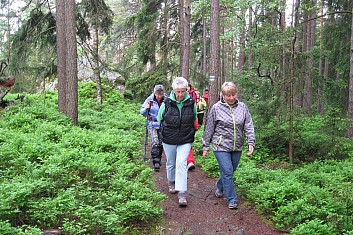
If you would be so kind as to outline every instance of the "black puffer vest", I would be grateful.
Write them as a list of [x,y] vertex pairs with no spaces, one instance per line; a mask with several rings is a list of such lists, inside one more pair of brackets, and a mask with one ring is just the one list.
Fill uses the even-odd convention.
[[162,122],[162,142],[173,145],[179,145],[189,143],[193,143],[194,141],[195,130],[194,127],[194,99],[190,98],[183,102],[182,113],[181,117],[176,102],[170,99],[171,98],[166,98],[164,102],[165,102],[165,111],[164,118]]

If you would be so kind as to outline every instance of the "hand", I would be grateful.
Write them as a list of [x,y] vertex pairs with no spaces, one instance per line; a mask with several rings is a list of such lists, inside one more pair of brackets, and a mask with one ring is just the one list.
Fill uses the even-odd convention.
[[209,151],[205,150],[203,152],[203,157],[205,158],[207,155]]
[[251,156],[254,150],[254,146],[249,144],[249,150],[247,154],[247,156]]
[[150,106],[150,102],[148,102],[145,107],[147,110],[150,109],[151,105]]

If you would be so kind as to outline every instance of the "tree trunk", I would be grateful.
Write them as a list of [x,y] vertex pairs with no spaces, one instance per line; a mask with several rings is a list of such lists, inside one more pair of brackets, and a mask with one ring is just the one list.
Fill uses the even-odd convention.
[[207,30],[205,16],[203,13],[203,20],[202,18],[203,24],[203,58],[202,69],[202,73],[205,77],[206,76],[207,66]]
[[182,17],[183,25],[183,34],[184,38],[183,43],[183,50],[182,69],[182,75],[185,79],[189,80],[189,68],[190,48],[190,31],[191,11],[191,0],[185,0],[185,3],[183,9],[183,19]]
[[219,13],[220,9],[219,4],[219,0],[211,0],[211,30],[212,28],[210,40],[211,42],[211,48],[210,52],[211,56],[210,63],[210,76],[214,76],[214,80],[210,80],[209,99],[209,108],[211,109],[214,104],[218,101],[219,94],[218,87],[219,59],[219,46],[220,42],[219,35]]
[[[305,76],[304,91],[304,101],[303,105],[304,109],[305,110],[307,115],[310,116],[312,112],[311,108],[313,101],[312,83],[311,72],[314,68],[314,59],[312,55],[307,59],[308,68]],[[307,32],[306,39],[307,37],[306,46],[306,51],[312,51],[314,47],[315,43],[316,25],[316,15],[317,15],[315,10],[312,10],[312,12],[308,14],[308,20],[309,20],[306,25],[307,25]],[[316,1],[312,3],[315,7],[316,2]]]
[[[248,67],[249,79],[251,80],[253,79],[252,74],[253,55],[252,48],[252,40],[251,42],[253,35],[252,31],[253,21],[252,17],[253,15],[253,10],[251,6],[249,8],[249,31],[248,29],[249,34],[248,41],[249,39],[248,46]],[[251,96],[250,99],[252,98]]]
[[66,106],[67,116],[72,119],[73,125],[77,126],[78,122],[78,79],[77,56],[77,52],[76,29],[76,22],[75,18],[76,14],[75,6],[75,0],[66,0],[65,3],[65,12],[66,24],[67,44],[66,42],[67,47],[66,68],[67,73],[66,74],[68,79],[67,84],[66,92],[67,90]]
[[102,104],[102,99],[103,101],[102,94],[102,90],[100,72],[99,53],[99,30],[97,26],[99,24],[96,24],[96,26],[93,30],[93,53],[94,77],[96,84],[97,93],[96,96],[96,103],[98,104]]
[[[348,137],[351,138],[353,137],[353,14],[352,16],[351,33],[350,52],[350,65],[349,84],[349,93],[348,112],[349,123],[348,130]],[[352,7],[352,11],[353,13],[353,9]]]
[[239,53],[237,65],[238,69],[238,73],[241,74],[242,72],[245,61],[245,31],[246,23],[244,23],[244,28],[241,29],[241,33],[239,45]]
[[183,59],[184,53],[183,55],[184,49],[184,15],[183,17],[184,11],[184,0],[178,0],[179,2],[179,26],[180,44],[180,74],[182,74],[183,66]]
[[[324,17],[321,17],[320,20],[320,47],[319,66],[319,79],[321,79],[323,74],[323,31]],[[323,93],[322,95],[320,84],[317,89],[317,112],[322,115],[324,114],[322,100],[323,102]],[[324,13],[325,2],[326,1],[322,0],[321,9],[321,15],[325,14]],[[322,84],[324,84],[323,82]]]
[[66,108],[66,52],[66,38],[65,15],[65,1],[60,0],[56,0],[56,13],[57,11],[56,20],[56,31],[57,49],[58,63],[57,61],[58,83],[58,111],[65,114]]

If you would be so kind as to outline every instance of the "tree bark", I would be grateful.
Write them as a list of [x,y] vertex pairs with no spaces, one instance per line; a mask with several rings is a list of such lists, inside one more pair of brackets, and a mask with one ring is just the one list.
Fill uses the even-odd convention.
[[102,104],[102,99],[103,101],[102,94],[102,90],[100,72],[99,53],[99,30],[97,26],[93,29],[93,59],[94,69],[93,67],[94,73],[94,80],[95,78],[97,92],[96,97],[96,103],[98,104]]
[[205,77],[206,76],[207,66],[207,30],[205,16],[203,13],[203,20],[202,18],[203,26],[203,58],[202,69],[202,73]]
[[178,0],[179,4],[179,26],[180,44],[180,74],[182,74],[183,68],[183,59],[184,53],[183,55],[184,49],[184,18],[183,16],[184,12],[183,7],[184,9],[184,0]]
[[63,1],[57,0],[56,3],[58,20],[57,21],[57,41],[58,47],[57,51],[58,55],[58,82],[59,86],[58,91],[58,110],[63,113],[72,120],[74,126],[78,124],[78,90],[77,67],[77,49],[75,15],[75,0],[69,0]]
[[65,1],[60,0],[56,0],[56,13],[57,11],[56,20],[56,31],[57,49],[58,63],[57,61],[58,84],[58,111],[65,114],[66,108],[66,52],[66,38],[65,15]]
[[[349,84],[349,93],[348,112],[349,123],[348,130],[348,137],[351,138],[353,137],[353,14],[352,16],[351,33],[350,52],[350,65]],[[352,7],[352,11],[353,13],[353,9]]]
[[191,11],[191,0],[185,0],[185,3],[183,9],[183,19],[182,17],[183,25],[183,38],[184,36],[183,45],[183,50],[182,69],[182,75],[185,79],[189,80],[189,73],[190,43],[190,31]]
[[76,32],[75,13],[76,15],[75,6],[75,0],[66,0],[65,3],[66,35],[67,41],[66,46],[67,46],[66,69],[67,73],[66,73],[68,80],[67,79],[66,96],[66,112],[68,117],[72,119],[73,125],[77,126],[78,122],[78,80],[77,57],[77,49]]
[[210,62],[210,76],[214,76],[214,80],[212,82],[210,79],[209,100],[209,108],[211,109],[214,104],[218,101],[219,93],[218,88],[218,84],[219,62],[219,46],[220,42],[219,35],[219,13],[220,9],[219,4],[219,0],[211,0],[211,30],[212,28],[210,40],[211,42],[211,48],[210,53],[211,57]]

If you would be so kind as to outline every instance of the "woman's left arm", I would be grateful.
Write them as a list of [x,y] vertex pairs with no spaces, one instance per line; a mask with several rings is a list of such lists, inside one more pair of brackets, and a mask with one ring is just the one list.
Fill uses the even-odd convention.
[[249,146],[249,153],[250,151],[250,146],[251,144],[252,148],[251,154],[255,145],[255,133],[254,126],[251,115],[250,114],[248,107],[246,107],[245,112],[244,129],[245,135],[247,139],[247,142]]

